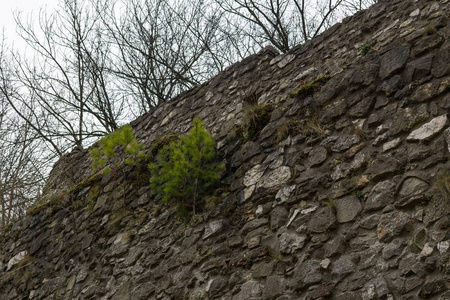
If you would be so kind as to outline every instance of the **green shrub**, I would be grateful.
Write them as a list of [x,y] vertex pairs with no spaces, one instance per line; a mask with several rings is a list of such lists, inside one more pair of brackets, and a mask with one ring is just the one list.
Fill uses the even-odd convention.
[[222,166],[220,163],[215,162],[215,153],[214,148],[215,142],[212,136],[207,130],[203,128],[203,122],[199,119],[194,119],[194,126],[189,133],[187,137],[181,136],[179,140],[173,141],[168,145],[164,146],[157,154],[155,163],[150,163],[149,166],[151,173],[150,185],[152,193],[161,198],[163,202],[177,201],[180,215],[186,216],[186,212],[192,211],[195,216],[199,199],[214,183],[218,182]]
[[136,162],[145,159],[146,155],[142,152],[143,144],[137,142],[134,136],[130,125],[126,125],[119,129],[105,136],[99,141],[97,146],[90,149],[89,152],[93,162],[93,166],[94,172],[105,166],[106,162],[114,158],[118,148],[121,148],[127,156],[124,163],[131,165],[136,164]]
[[365,43],[361,45],[360,48],[360,52],[361,56],[363,56],[367,54],[371,48],[371,45],[369,43]]

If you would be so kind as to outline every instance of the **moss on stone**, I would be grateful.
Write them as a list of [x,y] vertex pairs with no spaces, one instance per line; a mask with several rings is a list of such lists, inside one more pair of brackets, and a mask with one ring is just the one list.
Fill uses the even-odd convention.
[[329,75],[325,75],[318,77],[309,83],[305,84],[301,86],[294,92],[290,94],[290,97],[295,98],[299,98],[312,95],[322,86],[331,78]]
[[178,136],[168,134],[170,135],[166,135],[158,137],[153,141],[151,145],[150,152],[151,157],[156,157],[156,154],[157,156],[159,150],[173,142],[175,142],[179,140],[180,139]]
[[112,229],[118,228],[122,220],[123,219],[132,213],[128,210],[126,209],[122,209],[113,214],[113,215],[111,219],[108,223],[108,227],[109,227]]
[[258,137],[259,134],[266,125],[270,122],[271,116],[272,111],[275,109],[276,105],[275,103],[267,103],[260,105],[247,105],[244,109],[244,124],[236,129],[236,136],[240,139],[244,141],[252,140],[255,141]]

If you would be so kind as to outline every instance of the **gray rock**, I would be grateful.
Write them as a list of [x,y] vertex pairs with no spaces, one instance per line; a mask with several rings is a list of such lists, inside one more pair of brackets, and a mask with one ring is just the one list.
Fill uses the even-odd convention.
[[323,147],[317,147],[315,148],[309,152],[309,156],[308,159],[312,167],[315,166],[319,165],[325,161],[327,157],[327,150]]
[[212,221],[206,225],[205,230],[203,237],[203,241],[204,240],[214,235],[219,233],[223,230],[224,230],[227,224],[226,220],[224,219],[219,219],[221,220],[216,220]]
[[228,284],[228,280],[225,277],[221,276],[217,276],[213,278],[209,283],[207,291],[208,291],[210,296],[215,296],[220,294]]
[[284,55],[283,59],[280,60],[277,64],[277,65],[279,68],[283,68],[292,61],[295,57],[295,55],[291,54],[289,54],[285,56]]
[[20,252],[11,258],[8,262],[7,267],[7,271],[9,271],[11,269],[28,255],[28,252],[25,250]]
[[440,116],[433,119],[429,122],[423,125],[409,134],[408,138],[407,136],[407,141],[420,141],[432,138],[434,136],[440,132],[445,126],[447,122],[447,115],[445,114]]
[[263,299],[265,299],[269,300],[274,299],[278,296],[282,295],[285,291],[285,287],[284,280],[281,276],[269,276],[266,280],[263,293]]
[[444,135],[447,145],[448,150],[450,153],[450,128],[449,128],[444,131]]
[[344,236],[340,235],[337,235],[332,239],[326,242],[324,246],[325,254],[326,257],[332,257],[336,255],[344,253],[346,246],[347,243]]
[[397,138],[393,140],[385,143],[382,148],[384,153],[390,150],[398,147],[401,143],[401,138]]
[[396,185],[391,180],[387,180],[381,182],[374,186],[369,195],[365,203],[364,210],[367,211],[377,210],[383,208],[394,201],[394,197]]
[[402,252],[403,249],[405,245],[404,241],[401,239],[396,239],[384,247],[382,251],[382,255],[383,259],[388,260],[394,257],[395,256],[399,256]]
[[390,290],[388,284],[385,279],[382,275],[379,275],[374,281],[374,285],[376,290],[377,296],[381,299],[382,299],[387,296],[388,293],[389,295]]
[[247,172],[244,177],[244,185],[247,187],[251,186],[255,184],[260,180],[264,173],[265,169],[260,165],[256,165],[253,167],[248,171]]
[[410,54],[410,50],[408,46],[404,46],[395,48],[387,52],[381,56],[381,63],[379,73],[380,79],[384,79],[395,73],[403,68],[408,60]]
[[293,253],[297,250],[303,248],[305,243],[306,237],[306,235],[295,233],[297,232],[291,232],[287,231],[282,233],[279,238],[279,242],[280,252],[285,253]]
[[365,97],[351,108],[348,113],[351,117],[360,118],[361,118],[367,115],[372,106],[375,102],[375,97],[371,96],[367,97]]
[[401,211],[394,211],[394,212],[383,214],[380,219],[377,228],[377,234],[379,241],[384,242],[389,242],[396,236],[400,235],[404,231],[411,230],[411,224],[412,220],[410,216],[406,213]]
[[382,91],[384,91],[388,97],[389,96],[390,96],[403,87],[404,84],[403,81],[402,77],[399,75],[395,75],[388,80],[383,82],[381,86]]
[[287,186],[280,189],[277,193],[275,197],[275,199],[279,199],[279,201],[280,203],[285,202],[290,198],[291,194],[295,191],[296,185],[290,185],[292,186]]
[[253,265],[251,270],[252,272],[252,277],[256,279],[265,277],[264,278],[272,274],[275,264],[275,262],[274,261],[271,261],[267,262],[263,262],[257,263]]
[[379,214],[372,214],[374,215],[367,216],[362,219],[359,223],[359,226],[365,229],[371,229],[375,228],[378,224],[380,216]]
[[377,181],[386,177],[398,171],[401,165],[400,161],[392,156],[388,154],[378,155],[375,160],[370,163],[366,172],[371,175],[372,181]]
[[240,292],[231,299],[235,300],[242,300],[260,298],[262,295],[262,286],[259,282],[254,280],[252,280],[245,282],[240,288]]
[[294,273],[294,279],[298,284],[300,289],[301,288],[307,287],[314,284],[319,283],[322,279],[322,273],[320,269],[320,261],[311,259],[304,262],[297,267]]
[[334,152],[341,152],[349,149],[354,145],[360,142],[361,140],[359,136],[357,135],[342,135],[344,136],[339,136],[337,140],[333,146],[332,145],[331,150]]
[[270,172],[266,175],[262,177],[258,185],[258,186],[266,188],[268,188],[287,183],[288,181],[291,177],[291,172],[289,167],[287,166],[282,166]]
[[270,215],[270,225],[272,230],[276,230],[282,226],[286,225],[288,217],[288,212],[285,207],[280,206],[276,206],[272,211]]
[[404,203],[408,203],[408,199],[409,199],[413,197],[419,197],[419,199],[422,199],[424,195],[423,194],[429,187],[428,183],[417,177],[409,177],[404,180],[401,184],[398,194],[400,198],[398,202]]
[[344,223],[348,222],[353,221],[356,217],[361,211],[362,207],[360,202],[356,196],[352,195],[341,199],[337,199],[334,203],[336,210],[336,214],[337,222],[340,223]]
[[309,222],[307,227],[311,232],[320,233],[324,232],[329,228],[334,225],[336,221],[336,217],[332,209],[333,208],[326,206],[328,207],[323,207],[318,209],[313,215]]
[[346,255],[344,255],[334,262],[332,264],[332,274],[338,276],[338,278],[342,278],[343,276],[347,276],[352,273],[356,270],[356,265],[355,263],[350,256]]
[[449,289],[448,285],[448,281],[444,279],[435,279],[429,278],[431,279],[427,279],[423,286],[422,286],[420,290],[419,295],[421,298],[429,298],[434,295],[440,293],[441,293]]

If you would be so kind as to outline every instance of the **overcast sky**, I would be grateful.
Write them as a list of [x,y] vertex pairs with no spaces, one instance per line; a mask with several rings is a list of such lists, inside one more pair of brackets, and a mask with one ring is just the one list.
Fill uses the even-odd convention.
[[13,42],[17,45],[18,38],[16,32],[16,27],[13,15],[13,11],[22,11],[25,17],[32,12],[37,17],[40,8],[44,8],[46,7],[51,11],[57,6],[58,0],[0,0],[1,5],[0,14],[0,26],[5,29],[5,34],[9,42]]

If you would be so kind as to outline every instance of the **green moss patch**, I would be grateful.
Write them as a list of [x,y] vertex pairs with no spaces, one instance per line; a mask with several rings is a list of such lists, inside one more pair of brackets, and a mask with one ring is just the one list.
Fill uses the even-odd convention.
[[308,96],[312,95],[322,87],[325,83],[329,81],[331,77],[329,75],[325,75],[319,77],[312,81],[299,87],[296,91],[290,94],[290,97],[295,98],[299,98]]

